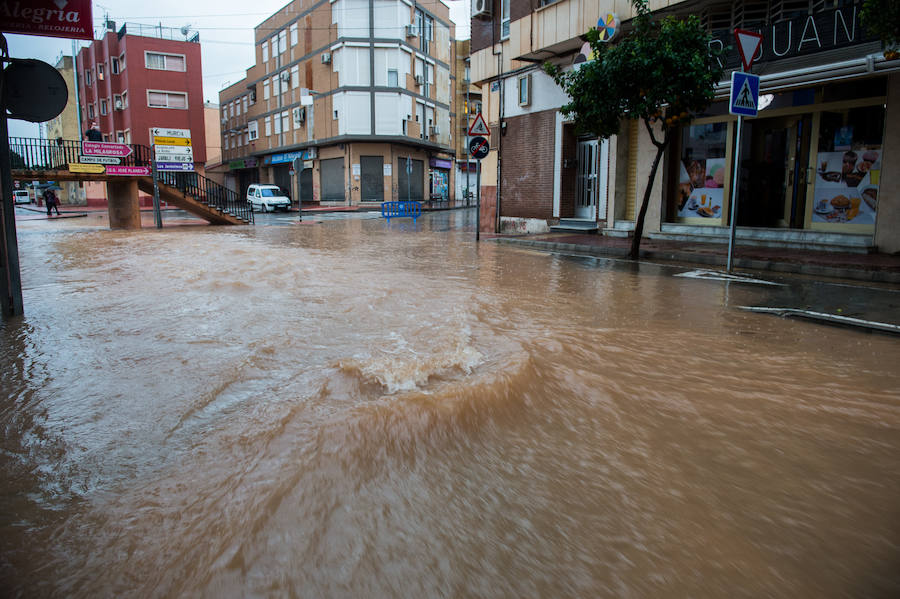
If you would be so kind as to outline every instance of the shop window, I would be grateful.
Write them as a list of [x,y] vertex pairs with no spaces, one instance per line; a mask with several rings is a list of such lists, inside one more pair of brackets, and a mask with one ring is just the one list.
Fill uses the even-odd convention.
[[726,138],[728,126],[725,122],[692,125],[682,129],[681,152],[678,167],[679,176],[675,210],[678,218],[706,218],[713,224],[720,224],[723,215],[726,172]]
[[855,231],[859,230],[857,226],[873,227],[876,221],[882,160],[885,112],[882,104],[870,106],[829,111],[824,111],[820,114],[818,150],[815,162],[815,183],[811,216],[811,222],[815,228],[835,228],[840,230]]

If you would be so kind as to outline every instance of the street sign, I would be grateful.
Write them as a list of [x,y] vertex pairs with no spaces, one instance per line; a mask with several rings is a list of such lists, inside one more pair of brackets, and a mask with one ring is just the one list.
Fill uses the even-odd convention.
[[190,138],[186,138],[166,136],[154,136],[153,141],[154,145],[186,146],[191,146],[192,144]]
[[735,115],[755,117],[758,112],[759,80],[759,76],[747,73],[736,71],[732,71],[732,77],[729,112]]
[[189,145],[169,145],[157,144],[153,147],[157,153],[187,155],[189,156],[193,154],[193,148]]
[[191,138],[190,130],[186,129],[153,128],[152,127],[151,132],[153,137],[161,136],[166,137]]
[[82,141],[82,154],[98,156],[125,157],[129,156],[133,151],[130,145],[119,143],[88,141]]
[[108,175],[129,176],[149,176],[151,173],[151,168],[148,166],[131,166],[111,165],[106,167],[106,172]]
[[157,161],[156,166],[158,171],[168,171],[187,172],[194,171],[194,164],[190,162],[161,162]]
[[480,160],[487,156],[490,148],[487,138],[479,136],[471,139],[469,143],[469,153],[475,158]]
[[480,136],[489,135],[489,130],[483,117],[481,112],[478,112],[473,122],[468,131],[468,136]]
[[744,66],[744,70],[749,71],[754,61],[757,52],[762,42],[762,34],[737,28],[734,31],[734,36],[736,40],[738,49]]
[[154,160],[158,163],[163,162],[178,163],[193,162],[193,156],[190,154],[183,154],[157,153]]
[[3,2],[0,14],[0,31],[11,33],[88,40],[93,40],[92,0],[30,0],[26,2]]
[[101,174],[105,172],[105,167],[101,164],[92,164],[72,163],[68,163],[69,171],[75,173],[82,173]]
[[103,164],[116,165],[121,163],[121,159],[116,157],[98,156],[81,155],[79,158],[80,162],[86,164]]

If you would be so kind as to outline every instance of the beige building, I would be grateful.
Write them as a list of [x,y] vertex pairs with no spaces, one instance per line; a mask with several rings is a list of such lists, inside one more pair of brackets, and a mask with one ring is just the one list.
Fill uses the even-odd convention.
[[243,79],[220,92],[223,162],[228,166],[227,184],[243,195],[249,183],[260,182],[279,184],[295,201],[353,205],[401,199],[452,199],[454,178],[455,93],[453,26],[443,3],[417,4],[403,0],[338,0],[328,3],[294,0],[255,28],[256,60]]
[[[722,50],[725,73],[713,105],[686,124],[677,126],[654,182],[643,234],[650,238],[724,242],[728,237],[732,188],[737,194],[738,243],[844,251],[900,251],[900,67],[900,61],[884,55],[879,40],[868,37],[860,21],[860,3],[812,0],[792,2],[718,1],[687,2],[652,0],[648,4],[659,16],[696,14]],[[533,3],[516,0],[480,0],[472,5],[472,81],[483,86],[493,149],[484,162],[482,223],[487,230],[538,231],[559,225],[620,236],[631,235],[655,151],[645,127],[634,121],[624,121],[618,135],[606,140],[579,135],[558,109],[569,100],[540,67],[545,60],[571,70],[590,57],[582,56],[583,35],[599,23],[611,23],[617,35],[630,30],[631,4],[617,0],[561,0]],[[752,70],[760,75],[759,115],[745,119],[738,149],[737,117],[729,113],[730,74],[741,65],[733,33],[735,27],[758,32],[764,37]]]
[[[80,140],[79,121],[76,97],[76,83],[72,57],[63,55],[59,59],[55,67],[63,77],[68,89],[68,97],[66,106],[62,113],[45,124],[48,140]],[[57,193],[61,203],[69,205],[82,205],[86,204],[85,182],[59,182],[61,189]]]
[[204,167],[204,175],[219,184],[224,186],[227,167],[222,161],[220,109],[218,104],[210,102],[204,102],[204,117],[207,161]]
[[[472,84],[470,69],[470,40],[459,40],[455,42],[456,48],[455,74],[456,78],[456,104],[459,108],[459,117],[457,121],[455,144],[456,152],[456,192],[457,202],[474,204],[477,175],[476,168],[477,162],[469,156],[467,145],[467,135],[469,126],[481,109],[481,88]],[[472,193],[467,200],[467,190]]]

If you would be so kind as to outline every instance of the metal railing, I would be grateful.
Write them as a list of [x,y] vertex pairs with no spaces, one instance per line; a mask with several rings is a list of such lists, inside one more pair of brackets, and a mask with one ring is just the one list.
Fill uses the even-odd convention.
[[254,216],[250,204],[236,192],[221,185],[210,179],[196,173],[188,172],[176,172],[158,171],[157,176],[159,182],[175,188],[202,203],[250,223],[254,223]]
[[[57,170],[68,169],[68,165],[97,158],[88,156],[83,158],[81,142],[77,140],[24,138],[10,137],[11,169],[16,170]],[[255,222],[250,204],[235,192],[201,175],[191,172],[170,172],[160,171],[157,178],[160,182],[175,188],[192,197],[199,202],[250,223]],[[147,146],[136,144],[122,144],[131,148],[131,153],[127,156],[119,158],[119,164],[126,166],[151,166],[152,149]]]
[[[81,142],[77,140],[49,139],[10,137],[11,163],[11,169],[36,170],[52,170],[65,169],[69,163],[81,163],[83,157]],[[119,164],[127,166],[150,166],[151,151],[149,147],[135,144],[121,144],[130,146],[132,151],[129,155],[121,158]]]

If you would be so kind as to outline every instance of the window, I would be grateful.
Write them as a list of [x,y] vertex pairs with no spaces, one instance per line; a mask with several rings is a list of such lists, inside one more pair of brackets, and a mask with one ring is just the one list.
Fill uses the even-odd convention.
[[287,49],[287,30],[282,30],[278,35],[278,54],[284,53]]
[[120,66],[118,57],[111,57],[110,62],[111,60],[111,66],[112,74],[119,74],[120,70]]
[[127,108],[128,106],[128,96],[127,91],[126,91],[121,94],[122,104],[123,102],[123,108]]
[[264,133],[267,137],[271,135],[272,134],[271,121],[271,117],[267,116],[264,119]]
[[274,123],[274,134],[278,135],[282,133],[281,120],[276,112],[273,119]]
[[399,77],[397,69],[388,69],[387,74],[387,87],[399,87]]
[[87,86],[91,86],[92,84],[92,73],[90,69],[86,69],[84,73],[85,77],[85,85]]
[[95,105],[92,103],[88,105],[88,115],[89,119],[94,119],[96,115],[95,110]]
[[290,42],[292,47],[298,44],[298,26],[296,22],[290,26],[291,41]]
[[518,103],[521,107],[530,104],[530,82],[531,74],[518,77]]
[[150,52],[145,52],[145,56],[146,68],[156,70],[179,71],[184,72],[186,69],[185,59],[184,55],[165,54]]
[[100,102],[100,114],[105,116],[108,112],[108,100],[106,99],[101,99]]
[[114,110],[123,110],[125,106],[124,101],[122,95],[114,94],[113,99],[113,106]]
[[242,97],[243,110],[244,114],[248,112],[248,96],[246,95]]
[[238,99],[234,101],[233,106],[234,104],[235,114],[236,116],[240,116],[241,112],[241,103],[240,99]]
[[281,92],[281,78],[279,74],[272,77],[272,96],[278,96]]
[[295,88],[299,87],[300,82],[299,79],[299,65],[294,65],[291,70],[291,85]]
[[281,114],[282,125],[282,129],[286,132],[290,131],[291,127],[289,115],[289,111],[283,111]]
[[267,79],[263,81],[263,96],[264,100],[268,100],[270,98],[269,81],[268,79]]
[[96,66],[97,72],[97,77],[98,81],[100,81],[104,80],[105,72],[104,64],[99,62]]
[[248,122],[248,135],[249,141],[255,141],[258,137],[258,121],[254,120]]
[[103,134],[102,136],[102,140],[105,142],[109,142],[110,140],[110,135],[106,134]]
[[501,0],[501,39],[507,39],[510,34],[510,0]]
[[471,81],[470,70],[470,64],[467,62],[465,66],[464,75],[464,80],[467,84]]
[[263,42],[261,46],[262,50],[262,62],[267,62],[269,59],[269,51],[268,40],[267,40]]
[[255,105],[257,98],[257,94],[255,84],[254,84],[252,89],[250,90],[249,99],[249,105],[251,106]]
[[129,144],[132,143],[130,129],[126,129],[124,132],[125,143]]
[[184,109],[188,109],[187,100],[187,94],[182,92],[178,92],[156,91],[148,90],[148,106],[152,108],[163,108]]
[[117,142],[120,143],[126,143],[125,140],[125,132],[121,131],[117,131],[116,134]]
[[228,107],[229,117],[232,118],[235,116],[234,113],[234,107],[233,103],[230,103],[226,106]]

